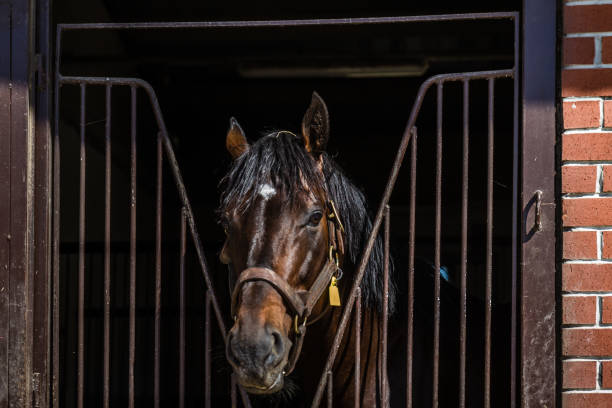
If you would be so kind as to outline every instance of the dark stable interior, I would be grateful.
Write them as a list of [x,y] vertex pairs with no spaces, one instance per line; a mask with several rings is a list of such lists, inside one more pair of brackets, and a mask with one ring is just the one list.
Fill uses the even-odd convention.
[[[156,91],[192,206],[220,303],[227,311],[229,304],[225,267],[217,260],[224,236],[217,222],[218,184],[231,162],[224,146],[230,116],[236,118],[251,141],[272,130],[297,131],[314,90],[326,101],[332,122],[328,151],[367,196],[372,213],[376,211],[420,84],[434,74],[512,68],[514,51],[513,23],[508,20],[480,21],[343,26],[339,27],[81,31],[65,33],[61,49],[62,75],[136,77],[149,81]],[[521,10],[521,2],[452,1],[434,0],[426,2],[370,1],[251,2],[145,1],[98,0],[85,2],[62,0],[54,3],[54,23],[242,20],[388,16]],[[494,213],[493,248],[492,405],[505,406],[510,398],[511,255],[513,98],[512,79],[495,81]],[[86,124],[87,151],[85,325],[85,406],[102,406],[102,378],[105,88],[87,87]],[[111,378],[110,383],[111,407],[127,403],[128,380],[130,89],[115,87],[112,98],[112,167]],[[60,405],[76,407],[77,292],[79,167],[79,88],[63,86],[60,105],[61,167]],[[136,406],[151,406],[153,390],[153,351],[156,124],[144,92],[138,92],[138,152],[136,350]],[[480,80],[470,84],[468,287],[469,305],[468,348],[483,350],[482,305],[485,287],[487,132],[487,82]],[[162,406],[178,406],[179,246],[180,207],[173,178],[165,166],[163,208],[161,396]],[[441,262],[449,273],[448,291],[458,290],[460,268],[462,136],[462,83],[444,86],[444,111]],[[433,263],[435,175],[436,98],[434,88],[427,95],[417,122],[418,138],[416,254],[422,264]],[[202,406],[204,389],[204,302],[206,290],[192,245],[188,239],[186,278],[186,406]],[[399,289],[406,291],[410,160],[407,154],[391,200],[391,235]],[[229,369],[213,317],[212,383],[214,407],[228,405]],[[459,306],[451,301],[442,304],[442,324],[456,324],[459,318]],[[478,393],[468,394],[468,407],[481,405],[481,380],[472,380]],[[469,370],[484,370],[481,357],[467,358]]]

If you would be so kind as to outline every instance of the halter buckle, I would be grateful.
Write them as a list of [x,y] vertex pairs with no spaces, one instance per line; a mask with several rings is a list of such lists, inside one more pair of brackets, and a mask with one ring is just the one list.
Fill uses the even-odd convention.
[[302,334],[300,327],[305,327],[307,322],[307,317],[304,318],[304,320],[301,325],[298,323],[299,319],[299,316],[296,314],[294,317],[294,330],[296,335],[298,336]]
[[334,246],[332,245],[330,245],[329,250],[329,261],[335,263],[337,269],[340,269],[339,264],[339,259],[338,252]]
[[335,223],[336,223],[342,233],[344,233],[344,228],[339,216],[333,200],[328,201],[331,212],[328,214],[328,218],[334,222]]

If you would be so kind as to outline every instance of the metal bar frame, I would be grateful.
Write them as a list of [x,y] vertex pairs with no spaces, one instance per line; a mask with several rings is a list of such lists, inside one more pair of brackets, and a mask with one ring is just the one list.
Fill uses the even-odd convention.
[[110,246],[111,242],[111,158],[112,151],[111,140],[111,102],[112,90],[110,85],[107,85],[105,94],[106,100],[105,139],[105,205],[104,250],[104,306],[103,373],[103,408],[109,408],[110,400],[110,309],[111,297],[110,293],[111,289],[111,257],[110,259],[111,250]]
[[[450,81],[463,81],[466,91],[470,80],[487,79],[491,85],[496,78],[513,78],[514,83],[513,192],[513,237],[512,248],[513,256],[512,272],[513,276],[512,369],[511,381],[512,407],[516,406],[517,391],[516,380],[517,347],[516,342],[518,329],[516,317],[518,285],[518,216],[519,116],[519,49],[520,25],[518,12],[502,12],[498,13],[477,13],[390,17],[288,20],[144,23],[62,24],[57,26],[55,73],[55,128],[53,158],[53,278],[56,283],[59,275],[59,159],[59,111],[60,89],[63,85],[90,85],[127,86],[144,89],[152,106],[159,129],[159,152],[163,148],[178,189],[189,231],[207,288],[207,304],[212,305],[218,327],[225,337],[226,330],[204,256],[193,214],[154,90],[147,82],[137,78],[115,78],[64,76],[60,73],[62,33],[79,30],[201,29],[262,28],[277,28],[331,26],[348,26],[374,24],[390,24],[479,20],[510,20],[514,22],[514,42],[515,46],[514,65],[511,69],[501,70],[437,75],[428,79],[421,85],[400,142],[398,152],[373,224],[373,229],[363,254],[329,355],[312,406],[319,406],[327,382],[331,380],[332,366],[354,304],[359,297],[359,286],[374,243],[389,205],[389,200],[409,143],[413,139],[411,178],[411,191],[416,191],[416,132],[415,123],[426,93],[433,84],[437,86],[440,105],[443,84]],[[161,268],[156,258],[156,359],[155,368],[158,372],[159,345],[158,334],[159,293],[161,289]],[[409,268],[409,327],[412,328],[414,265],[413,259]],[[59,299],[58,287],[54,285],[53,320],[53,340],[57,340],[59,311],[57,306]],[[53,353],[53,389],[58,391],[59,381],[57,374],[59,368],[58,351],[55,347]],[[408,382],[412,377],[412,329],[408,331]],[[410,243],[411,259],[414,255],[414,202],[411,202]],[[439,269],[439,229],[436,227],[436,268]],[[236,405],[235,382],[232,377],[232,405]],[[412,387],[410,382],[407,388],[408,406],[411,406]],[[465,380],[465,355],[461,365],[463,388]],[[465,303],[462,303],[462,330],[465,329]],[[161,187],[158,187],[158,211],[161,211]],[[462,296],[465,296],[465,270],[462,274]],[[438,136],[438,160],[441,160],[441,138]],[[249,405],[244,391],[239,389],[245,405]],[[355,313],[356,322],[360,323],[360,306]],[[436,278],[435,287],[439,297],[439,273]],[[463,351],[465,346],[465,331],[460,341]],[[439,299],[435,303],[438,315],[437,322],[439,326]],[[441,215],[437,210],[436,223],[439,227]],[[440,337],[434,336],[435,353]],[[437,371],[434,366],[434,387],[437,382]],[[465,390],[461,390],[460,401],[465,400]],[[441,134],[441,114],[440,110],[438,135]],[[159,404],[158,390],[155,399],[155,405]],[[467,138],[468,129],[466,125],[463,137]],[[464,189],[464,199],[467,199],[467,185]],[[437,206],[442,198],[436,194]],[[360,383],[356,377],[356,387]],[[57,401],[56,391],[53,400]],[[159,387],[157,379],[155,389]]]
[[[512,78],[517,81],[515,69],[501,70],[444,74],[433,76],[424,81],[419,90],[400,144],[378,211],[374,220],[371,234],[368,240],[361,258],[351,290],[337,330],[334,339],[325,367],[323,372],[329,372],[332,367],[348,322],[348,317],[351,312],[355,299],[356,293],[364,273],[366,266],[384,217],[385,208],[389,205],[389,200],[409,143],[414,132],[415,123],[421,108],[425,95],[430,88],[436,85],[438,97],[438,103],[440,107],[442,87],[444,83],[449,82],[490,79]],[[436,263],[435,268],[438,273],[435,273],[435,292],[434,296],[435,318],[434,329],[439,326],[439,269],[439,223],[441,216],[437,210],[436,221],[436,246],[435,253]],[[326,376],[322,376],[316,393],[313,400],[312,407],[318,407],[321,401],[323,390],[325,388]],[[438,378],[437,366],[438,360],[434,357],[434,384],[433,407],[437,407],[437,394],[435,390]],[[437,165],[440,165],[442,158],[442,146],[440,136],[438,136],[438,153],[436,157]],[[439,340],[434,331],[434,356],[437,352]],[[440,205],[441,195],[436,192],[436,206]],[[441,127],[438,125],[438,135],[441,134]],[[439,109],[438,121],[441,117],[441,109]],[[517,395],[512,394],[513,402]],[[516,361],[512,360],[511,365],[515,365]],[[519,108],[515,102],[515,111]],[[518,128],[518,121],[513,125]],[[516,246],[517,242],[513,241],[512,245]],[[514,133],[518,137],[518,131]]]
[[84,400],[84,332],[85,286],[85,237],[86,219],[85,214],[86,172],[86,150],[85,137],[86,115],[86,85],[83,83],[80,84],[80,159],[79,182],[79,245],[78,266],[78,325],[77,374],[77,408],[83,408]]
[[468,229],[468,197],[469,165],[469,81],[463,81],[463,123],[462,152],[463,156],[462,177],[461,232],[461,253],[460,276],[460,317],[459,350],[460,361],[459,368],[459,382],[460,388],[459,401],[459,407],[464,408],[466,401],[466,394],[465,390],[466,378],[467,309],[467,251]]
[[407,367],[406,402],[407,408],[412,408],[413,363],[414,329],[414,267],[415,239],[416,225],[415,221],[416,209],[417,162],[417,145],[418,136],[417,127],[411,129],[412,134],[411,139],[410,186],[409,231],[409,245],[408,286],[408,314],[407,343],[407,359],[406,363]]
[[158,132],[157,136],[156,183],[156,221],[155,254],[155,292],[154,333],[154,394],[153,398],[154,402],[154,408],[159,408],[160,404],[160,364],[161,342],[161,295],[162,291],[161,278],[161,273],[162,229],[162,215],[163,165],[163,145],[161,132]]
[[[131,124],[130,195],[130,299],[129,340],[128,406],[134,406],[135,342],[136,329],[135,324],[136,266],[136,97],[138,89],[144,90],[152,106],[160,130],[158,134],[158,153],[157,174],[158,178],[156,216],[156,314],[154,364],[154,404],[159,402],[159,312],[161,297],[161,176],[162,156],[159,149],[163,149],[176,183],[182,205],[181,225],[186,222],[208,290],[208,301],[214,310],[218,328],[225,338],[227,332],[218,302],[214,292],[203,249],[195,224],[193,213],[165,125],[155,92],[147,82],[136,78],[118,78],[72,77],[67,76],[59,78],[56,91],[59,96],[59,85],[78,85],[81,89],[81,164],[81,190],[79,203],[82,208],[79,213],[79,228],[82,238],[79,242],[79,259],[84,258],[85,230],[85,200],[84,196],[86,164],[85,157],[85,90],[87,86],[104,86],[108,89],[120,86],[131,87]],[[84,343],[79,340],[79,349],[78,353],[79,365],[78,405],[82,405],[83,397],[83,384],[82,361]],[[59,135],[56,133],[54,142],[58,149],[55,153],[57,160],[54,164],[56,171],[54,183],[54,195],[59,199]],[[251,407],[246,393],[238,386],[244,406]],[[79,285],[83,284],[85,266],[79,263]],[[55,240],[54,244],[55,260],[59,260],[59,242]],[[59,239],[59,224],[54,222],[54,238]],[[54,319],[59,320],[58,306],[54,303]],[[59,276],[59,262],[55,261],[54,266],[57,280]],[[79,310],[79,328],[83,325],[83,316]],[[54,376],[55,389],[59,389],[59,378]],[[79,287],[79,296],[84,295],[84,288]],[[59,108],[56,112],[56,127],[59,119]],[[57,212],[59,216],[59,202],[55,201]],[[109,358],[105,351],[103,359]],[[186,241],[182,240],[181,245],[186,245]],[[182,384],[185,378],[180,377]],[[57,348],[54,353],[60,353]],[[83,304],[80,298],[79,305]]]
[[440,267],[441,231],[441,220],[442,214],[441,210],[442,200],[442,165],[443,143],[443,86],[444,82],[441,81],[436,83],[436,111],[436,152],[435,156],[436,160],[435,181],[435,214],[434,222],[435,226],[434,241],[434,317],[433,350],[432,407],[437,408],[439,403],[439,354],[440,332],[440,319],[441,315],[440,304]]
[[130,160],[130,231],[129,278],[129,328],[128,373],[128,408],[134,408],[135,402],[135,369],[136,313],[136,248],[137,226],[136,218],[137,216],[137,142],[136,144],[137,112],[136,101],[137,95],[135,86],[130,86],[130,105],[131,109],[130,122],[130,151],[131,155]]
[[[485,333],[491,333],[492,307],[492,280],[493,236],[493,177],[494,165],[493,166],[494,155],[494,81],[488,80],[488,117],[487,150],[487,195],[486,234],[486,268],[485,297]],[[490,398],[491,350],[491,339],[489,335],[485,337],[484,390],[484,408],[490,408],[491,402]]]
[[461,21],[470,20],[498,20],[503,19],[508,20],[518,20],[519,12],[492,12],[490,13],[468,13],[410,16],[376,17],[352,18],[308,19],[290,20],[264,20],[242,21],[219,21],[197,22],[168,22],[134,23],[92,23],[58,24],[58,31],[79,30],[114,30],[137,29],[181,29],[242,28],[272,27],[277,28],[289,27],[354,25],[375,24],[393,24],[427,22]]

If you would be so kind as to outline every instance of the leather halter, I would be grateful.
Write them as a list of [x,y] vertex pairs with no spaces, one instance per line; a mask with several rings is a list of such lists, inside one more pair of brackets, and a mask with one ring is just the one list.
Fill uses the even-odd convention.
[[[294,328],[295,340],[284,371],[287,375],[294,369],[300,353],[305,335],[307,321],[313,309],[325,291],[334,275],[341,271],[339,264],[344,254],[344,228],[341,222],[333,201],[329,201],[327,218],[328,228],[329,252],[328,260],[319,272],[309,290],[296,290],[283,278],[271,269],[263,267],[253,267],[243,270],[239,276],[232,291],[231,308],[231,315],[235,318],[242,286],[246,283],[257,281],[265,282],[274,288],[282,297],[294,314]],[[314,319],[318,320],[319,316]]]

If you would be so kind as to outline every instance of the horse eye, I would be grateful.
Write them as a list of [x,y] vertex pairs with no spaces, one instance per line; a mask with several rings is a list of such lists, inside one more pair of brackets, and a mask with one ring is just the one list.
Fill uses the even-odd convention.
[[317,226],[320,222],[322,218],[323,214],[321,213],[323,212],[317,211],[310,216],[308,223],[308,225],[313,226]]

